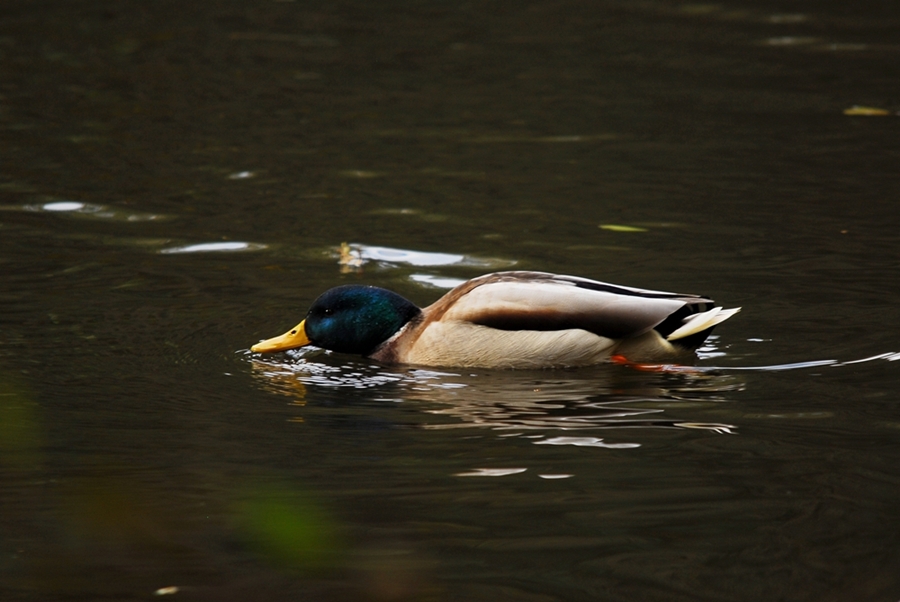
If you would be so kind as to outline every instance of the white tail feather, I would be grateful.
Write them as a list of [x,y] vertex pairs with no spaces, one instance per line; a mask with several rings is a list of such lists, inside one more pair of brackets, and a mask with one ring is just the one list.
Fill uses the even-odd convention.
[[686,337],[708,329],[726,320],[739,312],[741,308],[734,308],[726,310],[721,307],[716,307],[708,311],[692,315],[686,319],[684,324],[667,336],[667,340],[672,341]]

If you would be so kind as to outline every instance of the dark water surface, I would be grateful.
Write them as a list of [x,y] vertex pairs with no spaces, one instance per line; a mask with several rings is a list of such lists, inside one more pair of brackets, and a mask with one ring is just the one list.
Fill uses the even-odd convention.
[[[183,600],[879,600],[900,600],[900,283],[898,162],[900,154],[900,7],[888,2],[399,2],[75,2],[7,0],[0,8],[0,600],[146,600],[160,594]],[[322,352],[255,357],[246,348],[297,323],[313,296],[341,282],[386,285],[425,305],[457,281],[512,266],[580,275],[636,286],[707,294],[744,312],[717,329],[694,372],[650,373],[612,365],[577,371],[503,372],[395,368]],[[845,115],[854,105],[882,109],[887,115]]]

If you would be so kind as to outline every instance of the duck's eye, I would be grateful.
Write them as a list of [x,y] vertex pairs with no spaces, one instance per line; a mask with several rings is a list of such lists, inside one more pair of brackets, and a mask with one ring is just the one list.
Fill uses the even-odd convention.
[[326,308],[323,313],[327,316],[333,315],[334,311],[334,310],[330,308]]

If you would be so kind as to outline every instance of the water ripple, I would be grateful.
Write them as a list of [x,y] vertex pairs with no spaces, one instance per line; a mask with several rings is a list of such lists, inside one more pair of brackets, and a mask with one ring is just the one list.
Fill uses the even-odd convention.
[[[253,374],[262,389],[292,397],[302,406],[321,391],[347,388],[370,391],[368,403],[396,402],[415,403],[419,414],[416,427],[428,430],[487,429],[497,432],[499,437],[520,437],[539,440],[551,435],[597,429],[654,428],[702,430],[714,434],[736,433],[736,425],[689,420],[687,416],[669,417],[686,401],[690,407],[726,402],[730,394],[743,388],[743,383],[732,376],[699,372],[679,374],[644,374],[614,366],[604,366],[584,371],[532,371],[463,373],[403,368],[392,369],[363,362],[336,363],[341,359],[317,350],[308,349],[288,354],[289,361],[250,359]],[[602,444],[602,439],[566,436],[562,438],[544,439],[544,443],[613,448],[631,448],[638,444]]]

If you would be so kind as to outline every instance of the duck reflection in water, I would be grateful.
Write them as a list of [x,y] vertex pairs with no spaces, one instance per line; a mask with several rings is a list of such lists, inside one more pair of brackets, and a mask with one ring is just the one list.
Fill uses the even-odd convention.
[[[375,412],[393,402],[415,402],[418,410],[412,423],[400,424],[400,420],[411,421],[407,411],[395,425],[431,429],[486,428],[496,430],[532,431],[536,439],[552,431],[582,431],[598,429],[649,428],[701,429],[717,433],[733,433],[736,427],[730,424],[698,422],[669,414],[688,404],[695,410],[699,404],[709,406],[727,401],[729,394],[743,389],[743,382],[736,376],[706,372],[648,373],[613,365],[566,371],[444,371],[380,366],[365,362],[349,361],[321,351],[296,351],[282,361],[251,359],[252,373],[263,390],[292,398],[295,406],[353,406],[358,412],[367,408]],[[357,390],[352,396],[347,396],[347,389]]]

